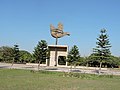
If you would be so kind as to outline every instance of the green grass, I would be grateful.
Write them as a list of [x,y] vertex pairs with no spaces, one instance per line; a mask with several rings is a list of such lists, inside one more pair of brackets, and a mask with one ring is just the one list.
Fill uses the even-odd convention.
[[64,76],[64,73],[56,72],[50,72],[44,71],[34,72],[29,70],[25,70],[7,69],[0,69],[0,90],[120,90],[120,77],[118,76],[102,76],[86,74],[74,74],[72,73],[71,77],[69,76],[62,77]]

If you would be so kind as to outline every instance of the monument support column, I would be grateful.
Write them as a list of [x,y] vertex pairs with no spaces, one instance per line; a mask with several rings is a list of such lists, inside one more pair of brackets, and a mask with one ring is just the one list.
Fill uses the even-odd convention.
[[58,38],[56,38],[56,42],[55,45],[59,44],[58,43]]
[[[55,49],[55,66],[57,66],[57,47]],[[58,38],[56,38],[56,44],[55,42],[56,46],[57,46],[58,40]]]

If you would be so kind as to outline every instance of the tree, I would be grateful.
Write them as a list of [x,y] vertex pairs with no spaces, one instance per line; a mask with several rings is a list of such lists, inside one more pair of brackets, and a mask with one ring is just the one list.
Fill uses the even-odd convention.
[[71,49],[68,54],[68,56],[67,63],[68,61],[71,66],[72,66],[73,64],[75,67],[78,62],[80,58],[79,50],[77,46],[75,44]]
[[48,49],[47,42],[44,40],[40,40],[42,41],[38,42],[38,44],[34,49],[34,54],[33,55],[38,63],[39,63],[38,68],[39,71],[39,67],[41,63],[45,63],[47,58],[48,58]]
[[97,59],[100,64],[100,70],[99,70],[100,72],[101,68],[103,62],[107,62],[107,59],[108,61],[111,54],[110,49],[111,46],[109,42],[108,35],[106,34],[107,30],[105,29],[101,29],[99,37],[97,39],[96,45],[97,43],[96,48],[93,49],[94,54],[93,55],[94,58],[96,58],[96,61]]
[[107,63],[107,66],[110,67],[115,68],[113,67],[118,68],[120,65],[120,58],[115,56],[112,56],[111,54],[110,59]]
[[20,56],[20,62],[22,63],[26,63],[31,61],[32,60],[32,56],[30,52],[29,54],[29,52],[24,50],[20,50],[19,52]]
[[12,48],[8,46],[4,46],[0,47],[0,57],[1,61],[6,62],[12,62],[13,58],[13,48]]
[[88,67],[89,59],[88,57],[80,57],[79,61],[79,65],[80,65]]
[[14,45],[13,52],[13,61],[11,66],[13,66],[14,61],[15,62],[19,62],[20,55],[19,52],[19,45]]

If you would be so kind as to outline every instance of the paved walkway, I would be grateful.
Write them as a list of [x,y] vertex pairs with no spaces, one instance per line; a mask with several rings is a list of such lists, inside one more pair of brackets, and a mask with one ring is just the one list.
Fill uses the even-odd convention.
[[[66,72],[74,72],[85,73],[94,74],[98,74],[99,72],[99,68],[91,67],[81,67],[83,66],[79,67],[78,67],[70,69],[70,67],[52,67],[40,66],[39,70],[53,71]],[[12,69],[10,68],[15,69],[21,69],[34,70],[38,70],[38,67],[36,63],[36,65],[32,65],[20,64],[14,64],[12,65],[14,66],[10,66],[13,64],[8,63],[0,63],[0,68],[5,68]],[[106,75],[120,75],[120,70],[115,69],[111,69],[103,68],[102,67],[101,74]]]

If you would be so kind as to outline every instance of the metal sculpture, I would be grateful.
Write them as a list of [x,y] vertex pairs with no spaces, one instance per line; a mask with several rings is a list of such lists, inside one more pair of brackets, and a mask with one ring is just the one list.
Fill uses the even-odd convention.
[[62,36],[69,35],[67,36],[71,35],[67,32],[63,32],[63,24],[59,23],[58,24],[58,28],[55,28],[51,23],[50,28],[50,29],[52,37],[56,38],[56,44],[57,46],[58,38],[64,37]]
[[[58,24],[58,28],[55,28],[51,23],[50,28],[50,30],[52,37],[56,38],[56,43],[55,43],[57,46],[58,42],[58,38],[60,38],[66,35],[70,36],[68,35],[71,35],[67,32],[63,32],[63,24],[59,23]],[[57,66],[57,48],[55,48],[55,66]]]

